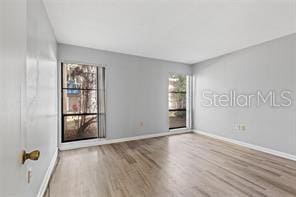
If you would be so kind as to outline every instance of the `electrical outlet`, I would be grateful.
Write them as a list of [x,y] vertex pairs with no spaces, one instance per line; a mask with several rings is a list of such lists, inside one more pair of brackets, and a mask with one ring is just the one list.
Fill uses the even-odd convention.
[[234,130],[237,131],[245,131],[246,129],[246,125],[245,124],[241,124],[235,123],[234,126]]

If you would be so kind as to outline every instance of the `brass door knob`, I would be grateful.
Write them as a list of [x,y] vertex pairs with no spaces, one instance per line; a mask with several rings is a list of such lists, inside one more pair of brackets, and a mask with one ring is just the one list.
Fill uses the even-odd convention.
[[22,158],[22,163],[24,164],[26,160],[30,159],[31,160],[38,160],[40,156],[40,152],[39,150],[35,150],[29,153],[26,153],[26,151],[23,151]]

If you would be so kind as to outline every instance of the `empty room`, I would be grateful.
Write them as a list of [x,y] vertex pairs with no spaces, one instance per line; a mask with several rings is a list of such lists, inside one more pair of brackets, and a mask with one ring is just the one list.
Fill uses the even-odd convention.
[[0,192],[0,197],[250,197],[296,197],[296,0],[0,0],[0,7]]

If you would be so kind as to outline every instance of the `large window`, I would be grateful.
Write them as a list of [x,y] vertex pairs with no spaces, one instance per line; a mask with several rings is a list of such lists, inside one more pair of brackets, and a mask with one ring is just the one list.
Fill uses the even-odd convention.
[[169,81],[169,91],[168,95],[169,109],[169,129],[186,128],[187,126],[187,95],[188,77],[185,75],[174,74],[170,74]]
[[79,140],[105,137],[105,69],[102,67],[88,65],[74,64],[62,64],[62,142],[66,142]]

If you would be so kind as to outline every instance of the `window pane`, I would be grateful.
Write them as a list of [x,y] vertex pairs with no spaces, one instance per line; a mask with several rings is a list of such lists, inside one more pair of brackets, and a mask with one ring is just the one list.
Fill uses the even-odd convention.
[[82,139],[90,138],[94,138],[98,137],[97,119],[97,115],[81,116],[77,116],[64,116],[64,141],[68,141]]
[[186,109],[186,93],[169,93],[169,109]]
[[78,90],[66,89],[68,90],[63,90],[63,112],[64,114],[81,113],[97,113],[97,91],[93,90]]
[[168,95],[169,113],[169,128],[171,129],[178,128],[182,128],[186,127],[186,111],[187,97],[186,93],[187,87],[187,77],[186,75],[176,74],[170,74],[169,81],[169,88],[168,86],[169,91]]
[[170,128],[173,128],[186,127],[186,111],[170,111],[169,114],[169,122]]
[[186,92],[186,81],[187,83],[186,75],[171,74],[169,78],[169,92]]
[[98,71],[98,91],[99,107],[99,111],[98,113],[102,114],[106,112],[105,107],[106,103],[105,96],[106,92],[105,91],[105,68],[99,68]]
[[95,66],[86,65],[72,64],[64,64],[63,69],[63,88],[68,88],[87,89],[96,89],[97,79],[97,67]]

